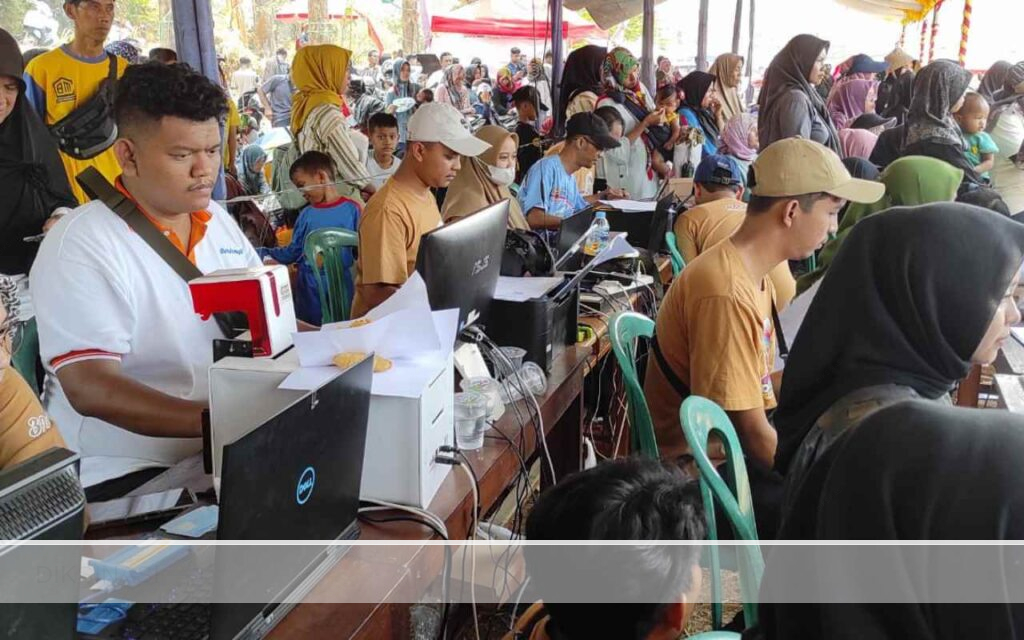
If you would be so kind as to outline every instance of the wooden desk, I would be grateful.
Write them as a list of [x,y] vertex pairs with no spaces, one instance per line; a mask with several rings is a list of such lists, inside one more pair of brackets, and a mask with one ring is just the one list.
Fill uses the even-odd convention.
[[[443,558],[443,548],[412,545],[389,548],[395,552],[385,565],[379,561],[379,547],[352,549],[312,592],[307,602],[297,606],[269,636],[275,640],[321,637],[344,638],[402,638],[411,637],[409,608],[426,590],[430,577],[440,575]],[[547,393],[540,401],[549,450],[558,476],[581,468],[582,390],[585,367],[592,353],[584,348],[569,347],[553,364]],[[495,509],[509,490],[520,469],[519,457],[508,442],[488,438],[483,448],[465,453],[480,483],[481,517]],[[451,539],[464,538],[472,518],[472,492],[467,478],[460,472],[452,470],[428,509],[445,521]],[[433,533],[424,526],[410,522],[375,524],[363,522],[361,526],[361,539],[404,540],[428,540]],[[495,426],[517,443],[521,428],[510,406]],[[524,435],[528,460],[539,452],[534,430],[528,427]],[[358,602],[366,599],[366,589],[382,595],[381,602],[361,604],[315,604],[319,602]]]

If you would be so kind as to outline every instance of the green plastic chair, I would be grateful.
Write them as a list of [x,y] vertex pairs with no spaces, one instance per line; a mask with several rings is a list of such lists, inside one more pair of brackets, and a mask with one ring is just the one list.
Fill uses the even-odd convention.
[[[727,515],[736,541],[758,541],[753,504],[746,467],[739,439],[729,418],[723,409],[709,399],[691,395],[681,404],[680,419],[684,435],[699,470],[701,491],[706,514],[709,541],[718,540],[714,506],[717,501]],[[736,545],[736,550],[745,623],[749,627],[756,624],[758,591],[764,570],[764,562],[759,545]],[[719,551],[716,545],[708,545],[711,560],[712,622],[713,628],[718,629],[722,626],[722,593]],[[725,445],[726,461],[724,466],[725,480],[720,476],[707,454],[709,438],[713,434],[717,435]]]
[[670,260],[673,273],[673,276],[678,276],[685,266],[685,260],[678,250],[676,236],[673,231],[666,231],[665,236],[666,244],[669,250]]
[[709,632],[705,632],[692,636],[687,636],[687,640],[740,640],[741,636],[739,633],[724,631],[711,631]]
[[[307,236],[304,246],[305,259],[312,269],[317,286],[322,312],[322,324],[348,320],[350,316],[351,292],[347,291],[344,277],[345,267],[342,257],[342,248],[358,246],[358,234],[351,230],[340,228],[323,228],[314,231]],[[323,272],[315,267],[322,262]]]
[[609,333],[611,344],[625,381],[627,400],[627,413],[631,428],[631,442],[632,450],[652,459],[659,459],[659,452],[655,437],[653,423],[636,367],[636,340],[641,337],[649,339],[654,335],[655,323],[649,318],[636,312],[620,312],[611,317],[609,324]]

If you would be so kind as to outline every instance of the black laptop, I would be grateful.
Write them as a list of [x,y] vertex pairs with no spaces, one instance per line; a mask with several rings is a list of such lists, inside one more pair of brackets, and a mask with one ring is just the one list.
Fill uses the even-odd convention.
[[[306,395],[253,431],[223,448],[217,540],[253,540],[337,541],[357,538],[357,521],[372,379],[372,355],[314,392]],[[321,579],[348,549],[345,545],[298,545],[217,545],[211,562],[197,562],[194,556],[149,579],[162,585],[152,599],[140,596],[140,590],[111,594],[135,602],[160,602],[169,604],[135,605],[119,628],[100,635],[105,638],[171,637],[182,640],[263,638]]]

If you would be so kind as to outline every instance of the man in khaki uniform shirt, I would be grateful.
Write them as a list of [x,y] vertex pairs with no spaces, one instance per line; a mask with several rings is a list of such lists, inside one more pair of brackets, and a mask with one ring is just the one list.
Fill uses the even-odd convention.
[[[679,424],[679,409],[683,398],[670,378],[687,387],[690,393],[715,401],[729,414],[749,463],[766,470],[772,467],[778,437],[766,414],[777,403],[772,381],[776,336],[770,308],[776,292],[768,274],[782,262],[809,257],[837,227],[837,214],[845,201],[874,202],[884,193],[884,185],[853,179],[835,154],[820,144],[797,137],[776,142],[762,152],[752,166],[751,184],[753,195],[742,224],[734,234],[704,252],[683,270],[667,292],[657,317],[655,358],[647,371],[645,389],[662,455],[673,458],[688,452]],[[667,365],[671,375],[666,375],[661,364]]]
[[359,253],[352,313],[353,318],[361,317],[386,300],[406,281],[415,269],[421,236],[443,224],[440,213],[430,188],[446,188],[454,179],[461,165],[459,156],[475,157],[487,150],[489,145],[471,134],[462,124],[460,114],[450,105],[435,102],[422,104],[409,120],[407,150],[400,167],[387,183],[371,197],[364,210],[359,227]]
[[[747,205],[742,201],[744,177],[741,168],[733,159],[723,155],[712,155],[704,158],[695,171],[694,186],[696,206],[678,216],[674,225],[677,247],[687,265],[699,255],[732,235],[740,226],[746,216]],[[775,302],[779,313],[788,306],[796,293],[796,282],[789,268],[788,261],[783,261],[768,273],[775,290]]]
[[16,285],[8,276],[0,275],[0,469],[22,462],[53,447],[66,447],[56,425],[52,423],[28,384],[10,364],[12,353],[17,347],[15,343],[16,323],[14,319],[17,309]]

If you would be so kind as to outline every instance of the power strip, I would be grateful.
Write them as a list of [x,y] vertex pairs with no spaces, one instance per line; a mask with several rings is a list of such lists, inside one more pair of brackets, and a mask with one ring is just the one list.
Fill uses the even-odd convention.
[[[629,297],[635,292],[645,289],[653,284],[653,277],[646,274],[641,274],[632,282],[624,283],[618,280],[608,279],[603,280],[594,285],[590,292],[580,290],[580,302],[596,308],[605,313],[610,313],[622,309],[622,305],[626,305]],[[608,299],[616,301],[613,305]]]

